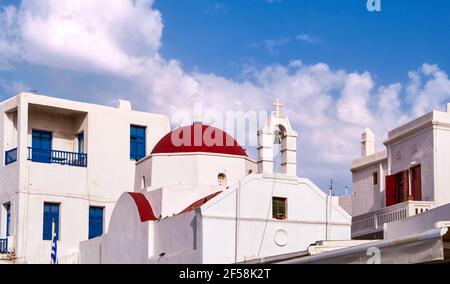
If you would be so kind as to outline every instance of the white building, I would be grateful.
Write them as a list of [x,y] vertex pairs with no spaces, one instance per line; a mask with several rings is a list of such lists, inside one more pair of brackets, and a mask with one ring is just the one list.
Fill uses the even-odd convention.
[[[233,138],[220,130],[198,122],[171,132],[159,141],[149,156],[137,163],[134,192],[122,194],[114,209],[107,233],[102,236],[80,243],[80,263],[233,263],[263,257],[303,250],[318,240],[336,239],[349,240],[351,216],[337,204],[339,199],[327,196],[309,180],[296,175],[297,134],[291,127],[288,118],[281,113],[278,102],[277,110],[267,121],[265,127],[258,132],[259,142],[259,161],[252,160]],[[274,165],[274,154],[280,154],[280,166]],[[274,147],[274,140],[281,140],[280,153]]]
[[169,120],[166,116],[133,111],[129,102],[119,101],[116,108],[52,98],[29,93],[23,93],[0,103],[0,161],[4,161],[0,167],[0,260],[19,263],[50,263],[50,234],[52,219],[56,222],[58,238],[58,257],[70,259],[71,255],[77,256],[79,242],[103,233],[108,226],[115,203],[124,191],[133,186],[135,178],[135,161],[150,154],[155,144],[170,130]]
[[404,219],[450,203],[450,177],[449,173],[450,165],[450,103],[446,112],[433,111],[389,132],[387,140],[385,141],[386,151],[375,153],[373,133],[367,128],[363,134],[362,145],[362,157],[352,163],[353,183],[353,196],[341,199],[341,203],[352,216],[352,237],[358,239],[382,239],[384,234],[384,224]]
[[350,264],[406,264],[429,263],[450,263],[450,174],[450,103],[446,112],[433,111],[389,132],[385,143],[386,151],[375,153],[375,136],[369,128],[363,131],[361,145],[361,158],[352,163],[353,183],[353,195],[340,198],[340,203],[352,216],[352,241],[333,240],[316,242],[303,251],[247,261],[244,263],[315,264],[337,263]]

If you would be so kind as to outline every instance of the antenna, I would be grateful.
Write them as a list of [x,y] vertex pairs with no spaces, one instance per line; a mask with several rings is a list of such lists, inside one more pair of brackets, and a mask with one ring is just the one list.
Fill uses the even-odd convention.
[[331,235],[331,222],[332,204],[333,184],[333,179],[331,179],[330,183],[329,192],[329,196],[326,196],[326,218],[325,239],[328,240],[330,239]]
[[330,184],[329,191],[329,195],[332,196],[333,196],[333,179],[331,179]]

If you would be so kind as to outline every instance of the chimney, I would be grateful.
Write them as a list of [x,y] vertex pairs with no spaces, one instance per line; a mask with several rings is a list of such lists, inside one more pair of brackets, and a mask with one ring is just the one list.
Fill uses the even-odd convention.
[[130,111],[132,110],[131,103],[129,101],[123,100],[118,100],[117,103],[117,108],[123,110]]
[[375,141],[374,134],[372,130],[368,128],[366,128],[362,134],[361,149],[361,156],[364,157],[366,157],[375,154]]

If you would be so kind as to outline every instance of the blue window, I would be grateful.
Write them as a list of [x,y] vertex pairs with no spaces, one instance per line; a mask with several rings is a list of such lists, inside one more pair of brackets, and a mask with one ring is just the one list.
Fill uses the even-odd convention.
[[78,153],[83,154],[85,150],[84,149],[84,132],[82,132],[78,134]]
[[59,209],[60,205],[57,203],[46,203],[48,202],[44,203],[44,208],[43,229],[43,240],[52,240],[52,225],[54,219],[55,225],[56,239],[59,240]]
[[33,130],[32,133],[32,155],[31,160],[37,162],[51,163],[52,140],[52,133],[50,132],[45,131]]
[[3,206],[5,207],[6,215],[6,237],[9,237],[10,235],[10,230],[11,214],[11,207],[10,203],[7,203]]
[[89,239],[91,239],[102,235],[103,233],[103,222],[104,208],[100,207],[95,207],[91,206],[89,209]]
[[144,127],[136,126],[132,125],[130,128],[130,159],[138,161],[146,156],[146,128]]

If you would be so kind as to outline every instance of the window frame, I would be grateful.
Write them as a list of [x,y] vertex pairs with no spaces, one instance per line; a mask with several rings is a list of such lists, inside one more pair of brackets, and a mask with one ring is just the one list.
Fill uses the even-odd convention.
[[143,175],[141,181],[141,188],[144,189],[147,187],[147,184],[145,175]]
[[379,183],[379,181],[378,172],[376,171],[372,173],[372,184],[375,188]]
[[227,186],[227,175],[224,173],[219,173],[217,177],[218,185],[221,186]]
[[[104,215],[105,207],[99,206],[89,206],[88,219],[88,239],[92,239],[100,236],[104,234],[104,230],[105,214]],[[94,216],[90,213],[94,210],[98,210],[99,208],[101,212],[101,222],[97,222],[99,221],[91,219],[91,217],[94,218]],[[101,226],[101,232],[100,234],[96,234],[97,230],[93,231],[94,229],[93,225],[97,225],[95,224],[100,224]],[[96,219],[99,216],[95,216]]]
[[84,154],[85,150],[84,137],[85,139],[84,135],[84,131],[82,131],[77,134],[78,146],[78,153],[80,154]]
[[[57,208],[55,224],[56,228],[55,227],[56,235],[56,241],[60,240],[60,231],[61,207],[61,203],[53,202],[44,202],[43,207],[43,223],[42,240],[47,241],[52,241],[52,235],[51,228],[54,217],[52,211],[46,211],[46,206],[50,207],[51,208]],[[46,216],[46,212],[52,216],[51,220],[47,220]],[[46,232],[49,228],[50,232]],[[50,222],[50,226],[49,224],[45,222]]]
[[[53,134],[51,131],[45,130],[36,129],[32,129],[32,147],[35,148],[43,150],[51,150],[53,149],[52,145],[53,139]],[[43,139],[42,134],[46,134],[49,136],[48,138],[50,142],[49,144],[50,148],[51,149],[46,149],[42,148],[42,145],[38,146],[40,147],[36,147],[33,145],[33,141],[37,141],[34,138],[39,139],[41,145]],[[39,137],[38,137],[34,134],[39,134]]]
[[6,224],[5,231],[5,235],[6,237],[10,237],[11,235],[11,202],[7,202],[3,204],[5,215],[5,226]]
[[[31,138],[32,150],[32,154],[31,159],[33,162],[50,163],[52,159],[53,143],[53,132],[46,130],[32,129]],[[47,147],[43,147],[41,143],[45,140],[49,140]],[[44,133],[47,137],[43,138]]]
[[[130,124],[130,160],[138,161],[139,160],[145,157],[147,153],[146,144],[147,146],[147,127],[145,126],[136,125],[132,124],[131,126]],[[138,135],[138,131],[142,131],[142,135]],[[141,145],[142,149],[139,148],[139,145]],[[144,151],[142,152],[138,151],[140,150]]]
[[[279,197],[273,196],[272,199],[272,218],[278,220],[284,220],[288,219],[288,212],[287,214],[288,206],[288,199],[284,197]],[[276,202],[283,202],[283,207],[284,213],[281,213],[279,209],[279,208],[283,208],[277,206],[275,209]],[[283,217],[279,217],[280,214],[283,214]]]

